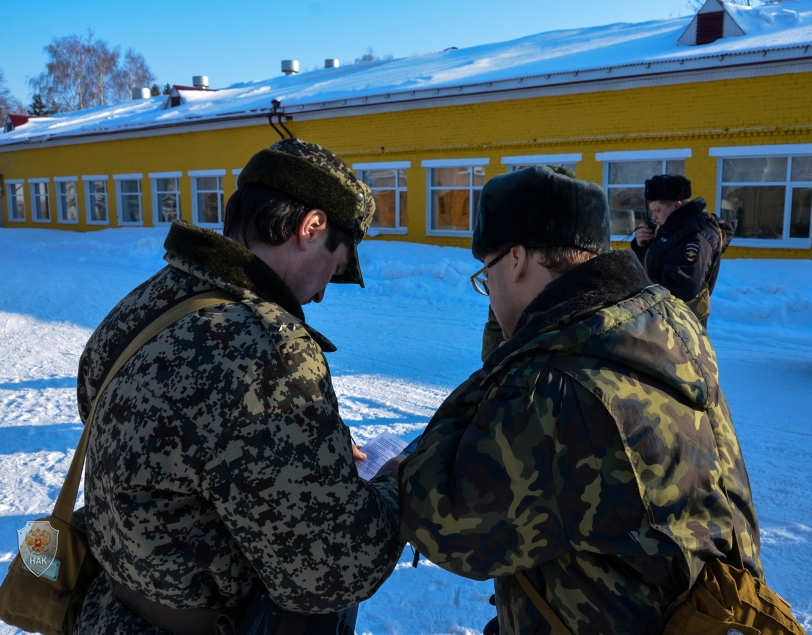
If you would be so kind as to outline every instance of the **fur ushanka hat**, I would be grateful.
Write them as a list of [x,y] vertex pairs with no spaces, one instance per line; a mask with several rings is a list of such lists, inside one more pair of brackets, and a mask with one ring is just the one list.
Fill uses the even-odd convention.
[[664,174],[654,176],[650,179],[645,181],[645,198],[647,202],[656,201],[682,201],[690,199],[692,195],[691,182],[686,177],[679,175]]
[[494,177],[485,184],[481,193],[472,244],[473,256],[482,262],[487,255],[518,245],[533,248],[549,246],[569,246],[600,254],[610,251],[610,223],[608,202],[603,189],[596,184],[574,178],[568,170],[541,165]]

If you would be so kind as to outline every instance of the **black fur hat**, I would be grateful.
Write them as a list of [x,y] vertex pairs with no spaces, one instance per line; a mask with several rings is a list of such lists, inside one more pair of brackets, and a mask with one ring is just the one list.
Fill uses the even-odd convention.
[[549,246],[569,246],[600,254],[610,251],[610,227],[608,202],[603,189],[596,184],[574,178],[568,170],[541,165],[494,177],[487,182],[482,191],[473,235],[472,250],[474,257],[482,261],[488,254],[518,245],[533,248]]
[[653,176],[651,179],[645,181],[645,197],[646,201],[682,201],[690,199],[692,195],[691,182],[685,176],[665,174]]

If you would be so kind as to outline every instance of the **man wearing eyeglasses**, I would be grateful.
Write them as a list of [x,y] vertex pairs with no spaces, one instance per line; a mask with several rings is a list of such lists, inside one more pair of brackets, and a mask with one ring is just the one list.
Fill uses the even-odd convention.
[[506,340],[485,359],[484,365],[447,398],[428,425],[415,451],[400,464],[401,533],[429,560],[454,573],[476,580],[494,579],[497,618],[486,626],[485,635],[662,634],[670,611],[681,602],[709,559],[725,558],[737,549],[747,570],[761,578],[758,527],[747,475],[725,398],[720,390],[714,351],[706,333],[692,313],[661,286],[652,284],[631,250],[610,251],[608,203],[602,189],[543,165],[492,178],[483,188],[471,250],[484,266],[471,277],[475,290],[488,296]]

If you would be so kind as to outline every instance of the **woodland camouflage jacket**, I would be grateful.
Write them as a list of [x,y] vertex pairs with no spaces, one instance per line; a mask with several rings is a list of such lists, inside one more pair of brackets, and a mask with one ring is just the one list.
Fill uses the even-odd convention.
[[651,285],[631,250],[601,255],[556,279],[526,309],[512,338],[488,357],[484,366],[449,396],[429,424],[418,447],[401,468],[401,532],[425,557],[450,571],[472,579],[494,578],[501,634],[548,634],[551,629],[528,599],[514,575],[522,570],[573,632],[582,635],[617,633],[641,635],[663,633],[664,616],[689,588],[706,560],[730,553],[735,524],[746,567],[761,578],[758,528],[748,477],[727,404],[719,386],[715,354],[707,335],[688,308],[662,287]]
[[[234,303],[217,305],[185,317],[150,341],[123,367],[104,394],[95,417],[88,450],[85,489],[88,534],[92,552],[110,577],[158,602],[177,608],[234,606],[260,581],[280,607],[300,612],[320,613],[347,608],[371,596],[393,570],[403,546],[398,532],[397,485],[391,477],[370,483],[359,478],[352,458],[350,432],[341,419],[323,351],[335,350],[329,341],[305,325],[301,307],[283,281],[259,259],[229,239],[180,221],[172,227],[166,241],[168,266],[126,296],[103,321],[89,341],[80,362],[78,403],[85,420],[103,374],[136,328],[187,295],[219,288],[238,296]],[[78,634],[161,632],[143,622],[114,598],[104,574],[93,583],[80,619]]]

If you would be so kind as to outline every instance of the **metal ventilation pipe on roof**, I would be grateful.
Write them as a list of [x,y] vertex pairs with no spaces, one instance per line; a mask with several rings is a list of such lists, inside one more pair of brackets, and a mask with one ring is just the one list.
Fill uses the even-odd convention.
[[337,68],[341,65],[338,59],[326,59],[325,62],[325,68]]
[[208,76],[193,76],[193,86],[196,88],[202,88],[204,89],[209,87],[209,80]]
[[282,72],[286,75],[290,75],[295,74],[299,72],[299,64],[298,60],[282,60],[281,64],[281,68]]
[[144,99],[149,99],[151,96],[151,92],[150,88],[143,87],[131,88],[131,97],[133,100]]

